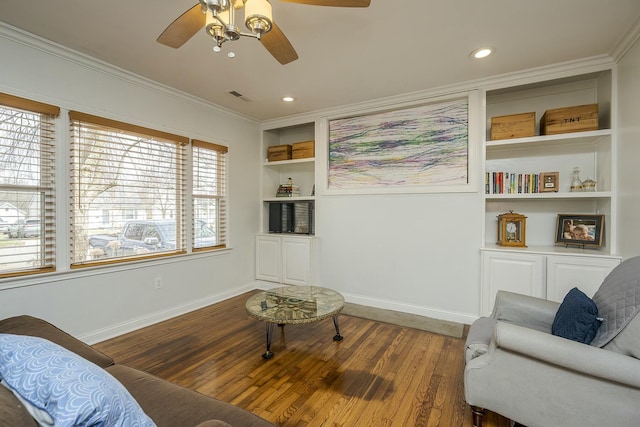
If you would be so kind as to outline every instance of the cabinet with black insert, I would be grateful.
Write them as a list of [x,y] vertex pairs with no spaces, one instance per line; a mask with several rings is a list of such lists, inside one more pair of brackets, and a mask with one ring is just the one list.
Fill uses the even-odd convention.
[[277,160],[269,160],[269,147],[294,146],[301,142],[306,142],[304,156],[314,153],[315,146],[309,142],[315,141],[315,122],[289,124],[263,129],[261,149],[263,156],[261,168],[261,233],[256,236],[256,279],[292,285],[309,285],[315,282],[317,240],[315,226],[315,156],[298,158],[294,153],[291,159]]

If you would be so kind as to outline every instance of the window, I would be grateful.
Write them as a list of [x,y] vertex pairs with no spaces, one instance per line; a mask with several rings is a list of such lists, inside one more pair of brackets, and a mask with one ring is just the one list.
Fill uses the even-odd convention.
[[4,277],[42,272],[55,271],[55,169],[55,119],[59,114],[59,108],[54,106],[0,93],[0,218],[0,277]]
[[193,172],[193,249],[198,250],[216,248],[222,248],[226,246],[226,157],[228,147],[196,140],[192,140]]
[[71,110],[71,257],[72,267],[181,253],[185,253],[185,153],[188,142],[187,138],[78,112]]

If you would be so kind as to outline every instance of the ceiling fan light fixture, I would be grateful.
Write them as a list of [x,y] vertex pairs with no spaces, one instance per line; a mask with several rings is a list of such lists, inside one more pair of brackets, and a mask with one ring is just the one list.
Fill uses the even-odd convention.
[[253,34],[260,35],[265,34],[271,30],[273,22],[272,15],[272,6],[268,0],[247,0],[245,4],[245,25]]
[[208,10],[217,13],[227,10],[229,10],[230,6],[229,0],[199,0],[203,10]]
[[[207,11],[206,16],[206,24],[205,28],[207,33],[218,43],[222,43],[225,38],[225,27],[228,20],[229,11],[218,13],[215,17],[211,11]],[[224,19],[226,14],[226,20]]]
[[[215,40],[216,51],[220,49],[222,44],[228,41],[233,41],[245,36],[258,39],[271,56],[281,64],[285,65],[299,58],[297,53],[283,32],[273,20],[270,0],[199,0],[196,4],[184,12],[167,27],[156,39],[158,43],[175,49],[179,48],[204,27],[206,32]],[[370,0],[283,0],[295,3],[318,6],[366,8],[370,6]],[[244,23],[250,32],[241,32],[235,23],[236,16],[235,12],[245,7]]]

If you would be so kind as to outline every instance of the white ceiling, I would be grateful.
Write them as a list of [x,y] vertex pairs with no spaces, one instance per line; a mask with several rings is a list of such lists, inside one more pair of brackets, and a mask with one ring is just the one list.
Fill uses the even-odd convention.
[[[640,14],[640,0],[412,0],[394,1],[372,0],[369,8],[335,8],[303,5],[272,0],[274,19],[290,40],[301,58],[283,67],[255,39],[243,38],[232,45],[236,58],[228,58],[229,43],[223,45],[223,54],[213,54],[213,40],[202,30],[178,50],[158,44],[155,39],[176,17],[195,4],[197,0],[106,0],[0,0],[0,20],[6,23],[150,79],[199,97],[259,121],[427,89],[567,61],[612,53],[629,32],[635,30]],[[492,46],[496,54],[483,60],[471,60],[468,54],[479,46]],[[287,105],[280,100],[283,95],[293,95],[298,101]],[[242,94],[248,101],[233,97],[228,92],[234,90]]]

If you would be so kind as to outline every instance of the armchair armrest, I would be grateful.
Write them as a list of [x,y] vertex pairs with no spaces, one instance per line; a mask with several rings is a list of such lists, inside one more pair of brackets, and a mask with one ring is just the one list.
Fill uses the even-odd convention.
[[516,325],[497,321],[492,346],[524,355],[527,357],[537,359],[542,362],[560,367],[568,371],[578,372],[638,389],[640,388],[640,360],[607,350],[591,346]]
[[550,332],[555,316],[560,304],[556,302],[516,293],[501,290],[496,293],[494,308],[491,317],[497,320],[523,326],[543,332]]

